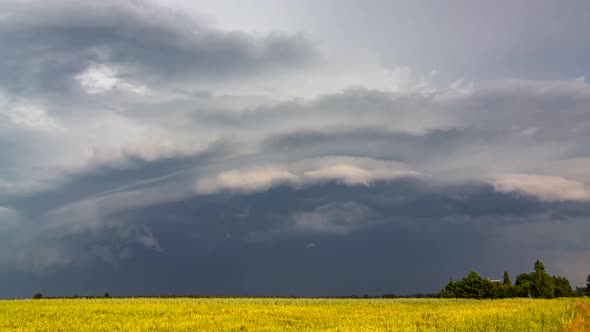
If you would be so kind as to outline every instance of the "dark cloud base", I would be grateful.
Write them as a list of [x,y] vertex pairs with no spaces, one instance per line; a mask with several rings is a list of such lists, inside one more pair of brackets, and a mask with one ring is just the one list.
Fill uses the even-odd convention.
[[[550,268],[552,258],[572,252],[589,249],[587,245],[578,243],[576,249],[558,245],[552,251],[529,242],[520,243],[508,240],[503,230],[515,225],[534,225],[541,218],[546,218],[556,226],[546,232],[551,232],[575,222],[568,219],[590,214],[590,204],[544,203],[531,198],[494,192],[490,186],[474,184],[448,187],[443,190],[434,190],[431,185],[413,180],[403,180],[369,187],[327,184],[298,189],[280,187],[264,192],[241,195],[222,193],[122,212],[111,217],[117,221],[143,225],[158,239],[159,247],[156,251],[124,238],[117,240],[118,229],[106,229],[96,233],[81,233],[68,238],[69,250],[85,251],[102,245],[113,250],[124,248],[133,255],[119,259],[105,260],[103,255],[88,255],[82,262],[29,273],[2,271],[1,297],[27,297],[38,291],[54,296],[66,296],[76,294],[101,294],[106,291],[116,295],[199,295],[274,296],[336,296],[391,293],[404,294],[439,291],[450,276],[457,277],[472,269],[496,279],[506,268],[514,273],[526,271],[535,258],[546,259]],[[368,208],[367,220],[352,220],[349,224],[353,232],[331,232],[330,226],[340,220],[327,220],[328,227],[322,231],[303,229],[294,226],[300,211],[327,211],[317,208],[324,206],[341,208],[350,202]],[[518,236],[529,237],[534,235],[520,232]],[[551,257],[537,257],[550,252]]]

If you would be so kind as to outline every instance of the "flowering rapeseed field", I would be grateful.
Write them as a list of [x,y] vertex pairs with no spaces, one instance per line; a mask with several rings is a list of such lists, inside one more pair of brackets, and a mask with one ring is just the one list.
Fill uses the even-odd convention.
[[582,299],[534,300],[526,299],[490,300],[406,299],[326,299],[222,298],[201,299],[187,298],[115,298],[111,299],[68,299],[12,300],[0,301],[0,330],[29,331],[565,331],[582,331],[588,328],[590,301]]

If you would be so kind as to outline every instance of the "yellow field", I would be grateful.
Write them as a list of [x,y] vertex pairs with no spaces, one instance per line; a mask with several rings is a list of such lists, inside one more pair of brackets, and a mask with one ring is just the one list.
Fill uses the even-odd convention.
[[272,331],[498,331],[587,331],[590,327],[590,299],[529,300],[525,299],[495,300],[491,301],[431,299],[284,299],[171,299],[148,298],[144,299],[86,299],[12,300],[0,301],[0,329],[20,331]]

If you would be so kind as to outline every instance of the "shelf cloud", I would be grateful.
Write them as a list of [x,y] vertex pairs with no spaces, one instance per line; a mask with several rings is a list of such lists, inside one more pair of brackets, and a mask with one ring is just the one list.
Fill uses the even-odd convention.
[[[0,296],[31,296],[41,286],[54,296],[109,290],[114,295],[163,294],[301,295],[305,296],[435,292],[453,275],[474,269],[495,278],[506,269],[522,273],[537,257],[555,274],[565,275],[580,286],[589,269],[590,161],[590,87],[584,54],[588,54],[589,5],[581,1],[560,4],[551,9],[541,0],[538,15],[523,15],[527,6],[505,2],[465,4],[466,13],[429,3],[446,28],[437,29],[427,20],[407,22],[407,16],[426,17],[427,8],[394,1],[281,4],[282,11],[255,0],[248,11],[230,6],[228,2],[128,1],[0,1],[0,52],[0,280]],[[538,27],[543,38],[531,37],[531,27]],[[551,27],[568,32],[567,36],[552,32]],[[552,18],[543,27],[538,17]],[[472,20],[485,7],[481,20]]]

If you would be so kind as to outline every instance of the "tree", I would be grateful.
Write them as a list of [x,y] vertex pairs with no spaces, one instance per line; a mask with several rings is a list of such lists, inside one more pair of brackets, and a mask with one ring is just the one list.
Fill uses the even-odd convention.
[[514,288],[511,281],[509,274],[506,270],[503,276],[503,281],[501,287],[501,292],[500,297],[503,298],[510,298],[515,296],[514,292]]
[[515,295],[518,297],[533,297],[534,277],[532,273],[524,273],[517,276],[515,283]]
[[554,287],[554,293],[555,297],[572,297],[576,295],[570,284],[569,280],[568,279],[564,277],[558,276],[557,277],[553,276],[552,278],[552,282]]
[[444,289],[440,291],[439,297],[444,298],[455,298],[457,297],[455,293],[455,285],[452,277],[450,277],[449,283],[446,285]]
[[503,277],[503,285],[508,286],[512,286],[512,281],[511,283],[510,277],[508,271],[505,271]]
[[109,298],[110,296],[110,295],[107,291],[104,295],[104,298]]
[[43,297],[42,293],[37,293],[33,295],[33,299],[42,299]]
[[586,291],[586,295],[590,296],[590,273],[587,278]]
[[551,278],[545,270],[544,264],[539,260],[537,260],[534,265],[534,272],[532,273],[534,280],[532,291],[532,295],[536,298],[555,298],[554,289]]
[[[504,272],[502,283],[494,283],[487,279],[482,278],[477,272],[473,271],[466,277],[455,282],[451,277],[449,282],[439,294],[440,297],[447,298],[464,298],[487,299],[519,297],[540,298],[571,297],[576,295],[568,279],[561,276],[551,276],[546,272],[544,264],[538,259],[534,265],[534,271],[517,275],[516,280],[513,286],[508,271]],[[587,288],[579,288],[577,293],[581,294],[587,292],[590,296],[590,276],[589,274]]]
[[451,298],[471,298],[475,299],[494,298],[498,298],[502,295],[499,287],[491,283],[491,281],[483,278],[475,271],[471,271],[468,276],[455,282],[451,279],[447,285],[440,293],[440,297]]

